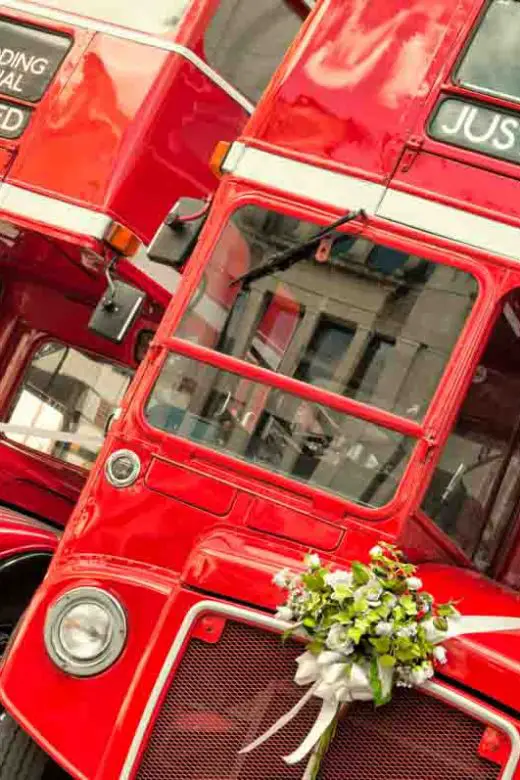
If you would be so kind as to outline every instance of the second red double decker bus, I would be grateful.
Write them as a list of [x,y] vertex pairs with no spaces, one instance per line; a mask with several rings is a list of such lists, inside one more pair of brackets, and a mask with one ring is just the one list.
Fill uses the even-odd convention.
[[[238,135],[269,78],[309,10],[306,3],[270,2],[260,7],[251,2],[155,0],[144,8],[122,2],[8,1],[0,6],[0,368],[0,649],[41,577],[102,443],[104,432],[179,282],[181,265],[168,268],[147,262],[145,249],[180,194],[207,200],[218,182],[207,163],[217,140],[231,141]],[[100,320],[113,320],[108,333],[100,326]],[[207,308],[207,296],[202,295],[201,308]]]

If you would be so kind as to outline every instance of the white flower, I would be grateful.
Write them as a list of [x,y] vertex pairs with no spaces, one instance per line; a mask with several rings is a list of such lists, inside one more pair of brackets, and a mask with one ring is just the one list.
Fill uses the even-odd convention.
[[430,618],[422,623],[422,627],[425,631],[425,636],[428,642],[433,642],[437,641],[442,638],[442,634],[439,630],[435,628],[433,619]]
[[272,580],[274,584],[281,588],[286,588],[291,581],[292,575],[291,571],[286,567],[275,574]]
[[415,591],[420,589],[423,585],[423,583],[421,579],[417,577],[409,577],[406,581],[407,587],[408,585],[409,590]]
[[352,572],[347,571],[343,570],[338,570],[336,571],[327,573],[325,576],[325,583],[330,587],[334,589],[339,585],[344,585],[348,587],[351,587],[353,583],[353,576]]
[[331,650],[340,652],[347,655],[353,652],[354,646],[353,641],[348,637],[346,628],[338,624],[334,624],[329,631],[326,642],[326,646]]
[[393,624],[387,621],[379,621],[375,626],[375,632],[377,636],[390,636],[393,632]]
[[423,665],[413,668],[410,673],[410,680],[413,685],[418,686],[423,684],[434,675],[434,670],[432,664],[426,661]]
[[306,556],[305,559],[305,563],[307,567],[312,569],[321,567],[321,560],[318,554],[314,553]]
[[417,633],[417,626],[412,624],[402,628],[398,630],[397,635],[403,638],[410,638],[414,637]]
[[383,594],[383,589],[377,579],[373,578],[366,584],[360,587],[355,591],[354,596],[355,601],[358,601],[365,598],[373,607],[380,605],[381,601],[380,601]]
[[383,550],[381,546],[377,545],[376,544],[369,552],[369,556],[371,557],[375,557],[383,554]]
[[293,612],[289,607],[285,606],[279,606],[277,610],[275,617],[281,621],[288,622],[292,621],[293,617]]
[[434,649],[433,654],[436,661],[440,664],[447,664],[447,654],[446,649],[442,646],[436,646]]

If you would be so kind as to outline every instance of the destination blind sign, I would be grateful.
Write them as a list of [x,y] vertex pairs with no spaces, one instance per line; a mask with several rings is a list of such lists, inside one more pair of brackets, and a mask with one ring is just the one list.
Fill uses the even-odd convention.
[[4,18],[0,18],[0,94],[31,102],[37,102],[44,94],[71,45],[71,41],[68,37],[37,28],[13,23]]
[[21,136],[28,123],[33,110],[25,106],[11,103],[0,99],[0,137],[13,140]]
[[520,115],[516,116],[512,114],[457,99],[450,98],[443,101],[438,108],[430,124],[429,135],[435,139],[505,160],[520,163]]

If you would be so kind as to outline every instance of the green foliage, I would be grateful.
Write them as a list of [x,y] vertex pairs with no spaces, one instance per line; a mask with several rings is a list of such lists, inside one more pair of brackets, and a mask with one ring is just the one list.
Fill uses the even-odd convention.
[[392,686],[402,680],[406,685],[422,669],[428,676],[432,673],[433,651],[432,634],[448,631],[448,621],[459,614],[453,602],[435,605],[433,596],[423,590],[415,566],[405,561],[403,554],[393,545],[381,543],[371,551],[369,564],[354,560],[348,570],[333,571],[322,563],[317,555],[309,555],[306,560],[307,570],[299,577],[289,578],[287,588],[289,592],[285,607],[290,609],[296,627],[307,635],[311,652],[317,655],[326,649],[342,653],[349,668],[353,663],[364,664],[370,669],[370,682],[375,693],[380,687],[379,668],[394,672]]

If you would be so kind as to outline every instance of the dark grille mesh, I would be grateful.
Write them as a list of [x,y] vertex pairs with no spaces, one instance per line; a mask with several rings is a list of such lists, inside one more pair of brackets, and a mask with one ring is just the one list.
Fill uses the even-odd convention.
[[[238,751],[265,730],[303,695],[304,691],[292,683],[296,658],[303,649],[292,642],[282,647],[279,636],[239,623],[229,622],[218,644],[208,644],[196,639],[191,641],[173,683],[166,696],[152,731],[137,774],[137,780],[291,780],[302,779],[304,764],[288,768],[280,758],[298,745],[314,721],[320,704],[313,700],[298,717],[264,745],[246,756],[239,756]],[[482,780],[496,780],[501,772],[497,766],[479,757],[477,751],[485,727],[465,714],[418,691],[399,691],[391,705],[375,711],[371,704],[356,704],[341,722],[336,738],[322,767],[321,780]]]

